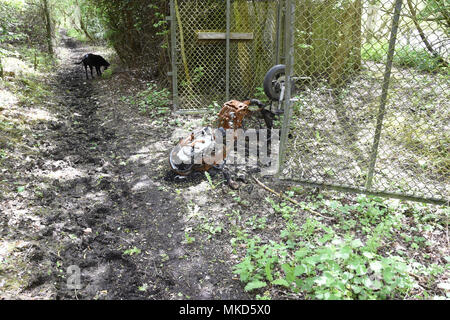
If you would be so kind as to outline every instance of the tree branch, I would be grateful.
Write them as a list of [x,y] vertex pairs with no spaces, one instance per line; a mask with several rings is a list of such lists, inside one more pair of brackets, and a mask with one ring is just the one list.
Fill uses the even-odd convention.
[[417,19],[416,12],[411,2],[411,0],[407,0],[407,4],[410,12],[411,14],[411,18],[416,27],[417,31],[418,31],[421,38],[428,51],[437,59],[439,63],[446,67],[448,67],[449,66],[447,62],[434,50],[432,46],[427,39],[422,28],[421,28],[419,23]]

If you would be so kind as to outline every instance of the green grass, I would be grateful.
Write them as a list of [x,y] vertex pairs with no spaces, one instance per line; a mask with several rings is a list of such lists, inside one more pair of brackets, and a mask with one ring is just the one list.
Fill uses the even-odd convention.
[[81,42],[89,42],[89,40],[86,36],[86,35],[77,31],[76,29],[70,28],[67,32],[67,36],[72,37],[70,38],[74,38],[77,40]]
[[[450,68],[442,66],[437,59],[431,53],[424,49],[418,48],[414,48],[408,45],[402,46],[396,46],[396,48],[393,63],[398,66],[414,68],[420,71],[433,72],[439,72],[448,73]],[[368,42],[363,45],[361,54],[363,60],[368,60],[380,63],[385,62],[388,52],[389,44],[385,41],[378,41],[376,42]]]
[[106,79],[110,79],[113,75],[114,72],[112,68],[110,68],[108,69],[103,71],[102,76],[102,77]]
[[43,72],[50,72],[53,70],[55,61],[53,57],[46,53],[36,49],[24,46],[19,48],[19,52],[23,58],[25,60],[29,63],[34,66],[36,65],[36,70]]

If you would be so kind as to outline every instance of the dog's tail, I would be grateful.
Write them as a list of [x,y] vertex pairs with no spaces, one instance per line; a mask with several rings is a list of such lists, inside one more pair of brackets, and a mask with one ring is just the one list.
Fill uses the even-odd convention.
[[87,60],[88,54],[87,54],[83,56],[80,62],[76,62],[74,63],[78,65],[82,63],[83,63],[83,62],[86,58]]

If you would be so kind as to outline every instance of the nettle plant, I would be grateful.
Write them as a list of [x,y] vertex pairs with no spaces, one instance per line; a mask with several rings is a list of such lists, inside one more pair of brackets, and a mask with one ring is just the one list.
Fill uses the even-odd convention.
[[169,112],[168,106],[170,102],[170,91],[165,88],[159,89],[155,83],[147,83],[147,89],[137,94],[135,98],[130,99],[130,103],[138,106],[140,113],[153,116],[164,114]]
[[285,222],[285,226],[280,231],[281,240],[264,242],[257,236],[245,240],[247,251],[244,260],[235,266],[234,271],[246,285],[245,290],[249,291],[271,285],[284,287],[288,291],[306,296],[311,299],[373,299],[402,298],[418,285],[411,275],[417,266],[396,255],[381,255],[379,251],[385,240],[391,238],[392,230],[398,228],[400,223],[395,215],[390,214],[389,209],[380,199],[360,197],[354,206],[342,205],[335,201],[322,203],[328,207],[328,213],[344,216],[351,211],[359,221],[361,236],[357,237],[348,231],[345,235],[338,235],[341,223],[332,226],[328,226],[313,218],[307,218],[300,227],[296,222],[297,210],[283,202],[278,204],[270,198],[266,199]]
[[245,259],[235,267],[234,271],[246,285],[245,290],[249,291],[255,289],[265,287],[269,284],[284,287],[295,293],[304,293],[308,298],[317,299],[383,299],[403,296],[415,286],[414,279],[409,275],[410,268],[403,258],[396,256],[385,258],[373,252],[363,244],[360,239],[336,239],[323,246],[310,243],[299,243],[295,251],[291,251],[286,244],[273,242],[269,244],[260,245],[260,238],[255,238],[248,242],[249,247]]

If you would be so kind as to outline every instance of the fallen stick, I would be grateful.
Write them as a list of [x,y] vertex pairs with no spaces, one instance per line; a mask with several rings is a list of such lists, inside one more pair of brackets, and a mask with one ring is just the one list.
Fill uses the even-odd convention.
[[318,215],[326,219],[332,219],[334,218],[324,216],[318,212],[312,209],[306,207],[301,204],[293,199],[280,193],[279,193],[268,187],[257,179],[258,178],[253,177],[253,178],[257,184],[267,191],[272,193],[277,196],[290,202],[298,206],[303,210],[307,211],[313,214]]

